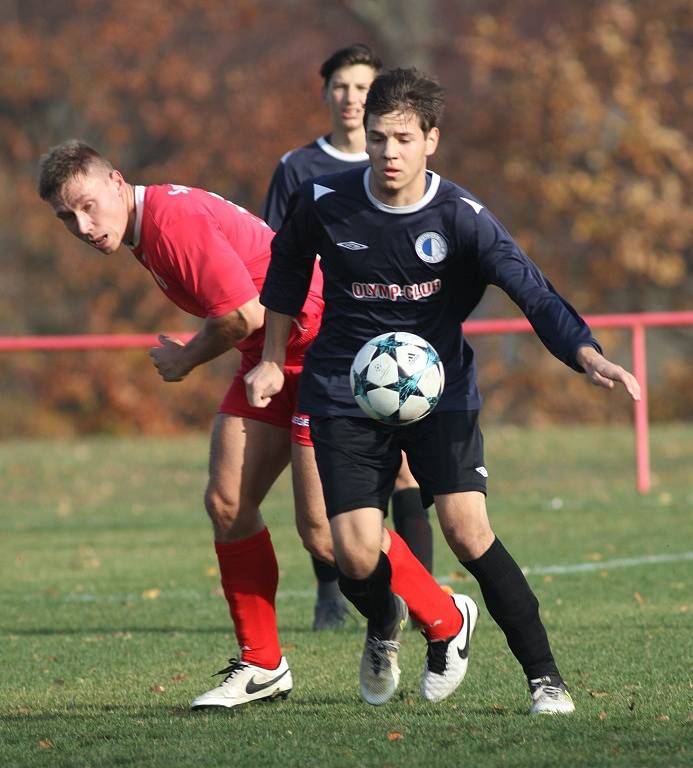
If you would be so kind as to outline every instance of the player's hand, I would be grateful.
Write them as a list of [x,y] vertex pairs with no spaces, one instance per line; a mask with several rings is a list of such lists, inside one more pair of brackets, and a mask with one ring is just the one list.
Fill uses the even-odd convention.
[[583,346],[578,349],[576,356],[577,363],[582,366],[591,382],[596,385],[612,390],[616,381],[623,384],[626,390],[633,400],[640,401],[640,387],[635,377],[619,365],[612,363],[591,346]]
[[269,404],[271,397],[281,391],[284,384],[284,374],[282,368],[275,363],[262,360],[258,365],[249,371],[244,377],[247,398],[250,405],[254,407],[265,407]]
[[151,348],[148,355],[152,358],[153,363],[163,380],[167,382],[175,382],[183,380],[189,371],[185,363],[182,351],[185,345],[180,340],[171,338],[163,334],[158,336],[161,346]]

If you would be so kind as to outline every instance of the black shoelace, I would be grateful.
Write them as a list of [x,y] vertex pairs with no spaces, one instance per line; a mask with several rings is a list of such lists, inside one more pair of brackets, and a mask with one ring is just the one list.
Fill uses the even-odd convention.
[[532,694],[540,688],[542,688],[545,694],[554,699],[567,690],[565,685],[561,677],[553,675],[547,675],[542,677],[529,680],[530,690]]
[[248,666],[248,664],[238,659],[234,658],[230,658],[229,661],[230,662],[229,666],[217,672],[212,675],[213,677],[219,675],[225,674],[226,676],[225,681],[240,671]]
[[427,664],[429,671],[439,674],[444,674],[446,670],[446,660],[447,652],[450,641],[450,640],[443,640],[433,641],[427,640],[428,645],[427,650]]
[[389,652],[397,652],[400,646],[398,642],[386,640],[382,640],[376,637],[369,637],[367,642],[368,644],[368,650],[372,671],[377,675],[382,670],[390,668],[391,664],[387,654]]

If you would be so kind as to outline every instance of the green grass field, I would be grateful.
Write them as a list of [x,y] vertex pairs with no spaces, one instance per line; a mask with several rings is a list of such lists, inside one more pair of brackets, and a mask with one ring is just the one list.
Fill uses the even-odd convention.
[[[206,437],[0,443],[0,644],[0,766],[196,766],[380,766],[481,766],[691,766],[693,714],[691,585],[693,538],[693,427],[672,424],[652,429],[654,489],[646,498],[634,492],[633,432],[627,428],[486,429],[487,465],[491,474],[489,506],[494,528],[521,565],[528,568],[562,672],[571,685],[578,712],[572,717],[529,718],[524,676],[482,606],[466,680],[450,700],[434,706],[421,701],[417,691],[425,644],[416,632],[407,632],[401,653],[402,681],[396,698],[383,708],[370,708],[358,697],[358,665],[363,639],[362,621],[338,633],[311,632],[313,584],[309,562],[293,529],[290,488],[284,476],[265,506],[280,564],[279,622],[284,651],[292,666],[296,688],[285,703],[251,705],[233,712],[189,713],[189,700],[214,684],[210,677],[236,650],[220,586],[209,528],[200,501],[206,474]],[[467,578],[436,531],[435,574],[481,602],[476,582]]]

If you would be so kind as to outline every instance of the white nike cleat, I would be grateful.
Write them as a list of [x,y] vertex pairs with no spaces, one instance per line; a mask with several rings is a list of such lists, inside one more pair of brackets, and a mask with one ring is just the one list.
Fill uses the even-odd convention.
[[432,641],[427,640],[428,646],[425,664],[420,686],[421,696],[432,703],[442,701],[455,691],[462,681],[466,673],[468,665],[470,642],[478,617],[478,606],[469,596],[455,593],[452,598],[463,618],[463,623],[459,633],[445,640]]
[[398,654],[400,647],[399,637],[407,624],[408,618],[408,608],[401,596],[394,594],[397,605],[397,617],[393,629],[387,638],[381,638],[376,635],[367,634],[365,645],[361,660],[359,677],[361,696],[367,703],[376,706],[386,703],[394,694],[399,683],[400,671],[398,664]]
[[571,696],[562,678],[558,675],[547,675],[542,677],[529,680],[530,691],[532,698],[531,714],[570,714],[576,709]]
[[223,707],[230,708],[254,701],[275,699],[279,697],[286,699],[293,686],[292,675],[286,658],[282,657],[278,666],[274,669],[268,669],[235,659],[230,659],[230,665],[216,674],[226,674],[225,678],[220,685],[198,696],[191,704],[192,710],[210,707]]

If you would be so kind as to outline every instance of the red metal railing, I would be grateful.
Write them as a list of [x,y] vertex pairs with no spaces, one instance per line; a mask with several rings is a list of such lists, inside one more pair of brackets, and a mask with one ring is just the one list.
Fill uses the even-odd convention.
[[[649,431],[647,391],[646,327],[665,327],[693,325],[693,311],[631,314],[589,315],[584,318],[592,328],[630,329],[632,333],[632,371],[641,386],[641,400],[634,403],[634,412],[637,490],[641,493],[648,493],[651,486],[649,444]],[[16,351],[39,350],[47,351],[68,350],[140,348],[158,345],[158,334],[132,334],[53,336],[0,337],[0,351]],[[530,323],[524,318],[511,319],[473,320],[464,323],[465,334],[522,333],[533,331]],[[176,335],[183,341],[190,339],[191,333]]]
[[[584,317],[592,329],[604,328],[621,329],[632,329],[632,371],[641,386],[641,399],[634,402],[634,413],[636,460],[636,478],[637,490],[641,493],[648,493],[651,486],[649,440],[646,339],[645,328],[650,327],[665,327],[693,325],[693,311],[661,312],[632,314],[588,315]],[[506,320],[488,320],[468,321],[464,326],[465,334],[514,333],[530,332],[533,328],[525,318]]]

